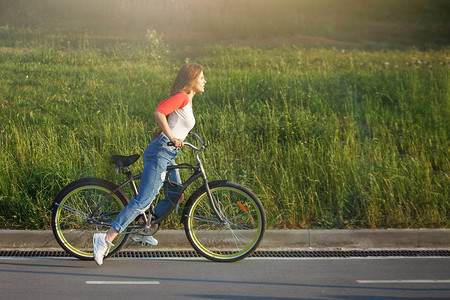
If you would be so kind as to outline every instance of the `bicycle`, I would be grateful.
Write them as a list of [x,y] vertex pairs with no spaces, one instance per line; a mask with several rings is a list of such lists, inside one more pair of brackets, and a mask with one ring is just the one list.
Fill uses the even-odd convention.
[[[203,178],[203,185],[193,192],[185,203],[181,218],[188,241],[199,254],[212,261],[231,262],[243,259],[252,254],[263,239],[266,227],[266,216],[262,203],[254,193],[242,185],[224,180],[208,181],[202,162],[199,156],[208,146],[198,134],[190,132],[202,145],[198,147],[185,141],[184,145],[195,150],[196,165],[183,163],[167,167],[167,172],[172,172],[177,169],[193,169],[192,175],[181,184],[170,181],[167,175],[165,183],[177,186],[179,190],[168,213],[163,216],[155,216],[153,212],[153,203],[148,210],[137,217],[115,240],[107,257],[115,255],[124,245],[129,235],[141,237],[150,236],[158,231],[162,222],[179,206],[186,189],[199,178]],[[92,245],[93,233],[104,232],[129,201],[128,197],[123,188],[129,184],[135,197],[138,192],[136,182],[142,175],[133,175],[129,167],[139,159],[139,154],[128,156],[114,155],[109,161],[115,165],[116,173],[120,171],[129,178],[118,185],[101,178],[83,178],[69,184],[61,190],[52,203],[52,228],[54,236],[62,248],[71,255],[82,260],[93,260]]]

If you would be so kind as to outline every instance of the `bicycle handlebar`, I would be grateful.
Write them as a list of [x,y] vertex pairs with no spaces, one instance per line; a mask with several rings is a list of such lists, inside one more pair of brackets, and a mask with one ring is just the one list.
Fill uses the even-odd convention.
[[[183,145],[188,146],[197,151],[202,151],[208,146],[209,142],[206,143],[206,146],[202,138],[196,133],[192,131],[190,131],[189,134],[191,134],[195,136],[201,143],[202,145],[199,147],[197,147],[190,143],[186,142],[183,143]],[[174,146],[174,143],[172,142],[168,142],[167,145],[170,146]]]

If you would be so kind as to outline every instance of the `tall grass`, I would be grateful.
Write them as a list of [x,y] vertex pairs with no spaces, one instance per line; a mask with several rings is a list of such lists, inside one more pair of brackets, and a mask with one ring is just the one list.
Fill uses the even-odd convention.
[[[214,46],[204,51],[208,53],[197,61],[205,66],[207,92],[196,96],[194,106],[197,119],[196,131],[211,141],[211,146],[204,155],[210,180],[226,178],[247,185],[261,198],[267,211],[270,228],[394,228],[449,227],[449,126],[448,49],[436,51],[379,51],[373,52],[285,47],[270,49]],[[71,43],[83,46],[56,49],[48,44],[25,48],[4,48],[0,53],[0,138],[0,211],[0,228],[50,228],[48,208],[53,198],[63,186],[76,179],[87,176],[105,177],[115,182],[124,179],[114,173],[107,160],[111,154],[142,153],[149,142],[155,125],[151,114],[159,102],[166,97],[176,71],[183,61],[171,55],[164,46],[154,46],[159,37],[150,31],[145,42],[131,45],[121,43],[102,49],[92,46],[84,38]],[[178,161],[192,161],[192,153],[185,149]],[[178,225],[173,217],[166,225],[172,229]],[[143,165],[140,160],[133,169],[138,172]]]
[[[447,67],[442,67],[445,61],[445,52],[399,52],[391,51],[368,53],[358,51],[346,52],[327,50],[284,49],[271,51],[232,48],[219,50],[215,56],[223,60],[208,61],[214,71],[220,70],[223,80],[211,83],[213,91],[205,94],[205,101],[215,103],[217,112],[222,111],[220,119],[213,117],[207,122],[214,122],[216,131],[227,141],[223,151],[239,152],[234,171],[231,163],[236,157],[227,162],[220,156],[213,161],[224,160],[223,168],[236,177],[246,179],[270,203],[271,225],[277,226],[324,227],[409,227],[448,226],[448,126],[449,108]],[[223,104],[231,113],[231,117],[223,112]],[[209,106],[210,116],[214,116],[214,111]]]

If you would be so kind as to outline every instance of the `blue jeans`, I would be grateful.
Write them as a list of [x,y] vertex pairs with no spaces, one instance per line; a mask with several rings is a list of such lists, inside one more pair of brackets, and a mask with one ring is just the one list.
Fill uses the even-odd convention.
[[[124,209],[123,209],[112,223],[112,227],[119,232],[123,232],[130,223],[139,215],[147,210],[163,185],[164,180],[168,177],[172,182],[181,183],[181,181],[178,170],[166,172],[167,166],[176,164],[174,159],[178,156],[178,149],[171,146],[167,146],[168,138],[163,134],[151,142],[145,151],[143,156],[144,164],[138,195],[132,199]],[[172,206],[172,201],[176,196],[180,188],[169,184],[164,184],[165,194],[165,199],[161,200],[155,208],[155,215],[162,216],[169,211]]]

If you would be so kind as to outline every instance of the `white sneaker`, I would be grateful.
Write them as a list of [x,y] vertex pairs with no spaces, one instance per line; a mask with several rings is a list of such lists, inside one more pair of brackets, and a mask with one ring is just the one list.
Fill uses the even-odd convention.
[[134,241],[139,242],[141,242],[142,246],[146,246],[148,244],[154,246],[158,245],[158,241],[152,236],[147,236],[135,234],[130,234],[130,238]]
[[102,265],[104,257],[108,254],[109,250],[109,249],[114,245],[110,242],[105,241],[106,234],[104,233],[95,233],[93,236],[93,250],[94,258],[95,262],[99,265]]

